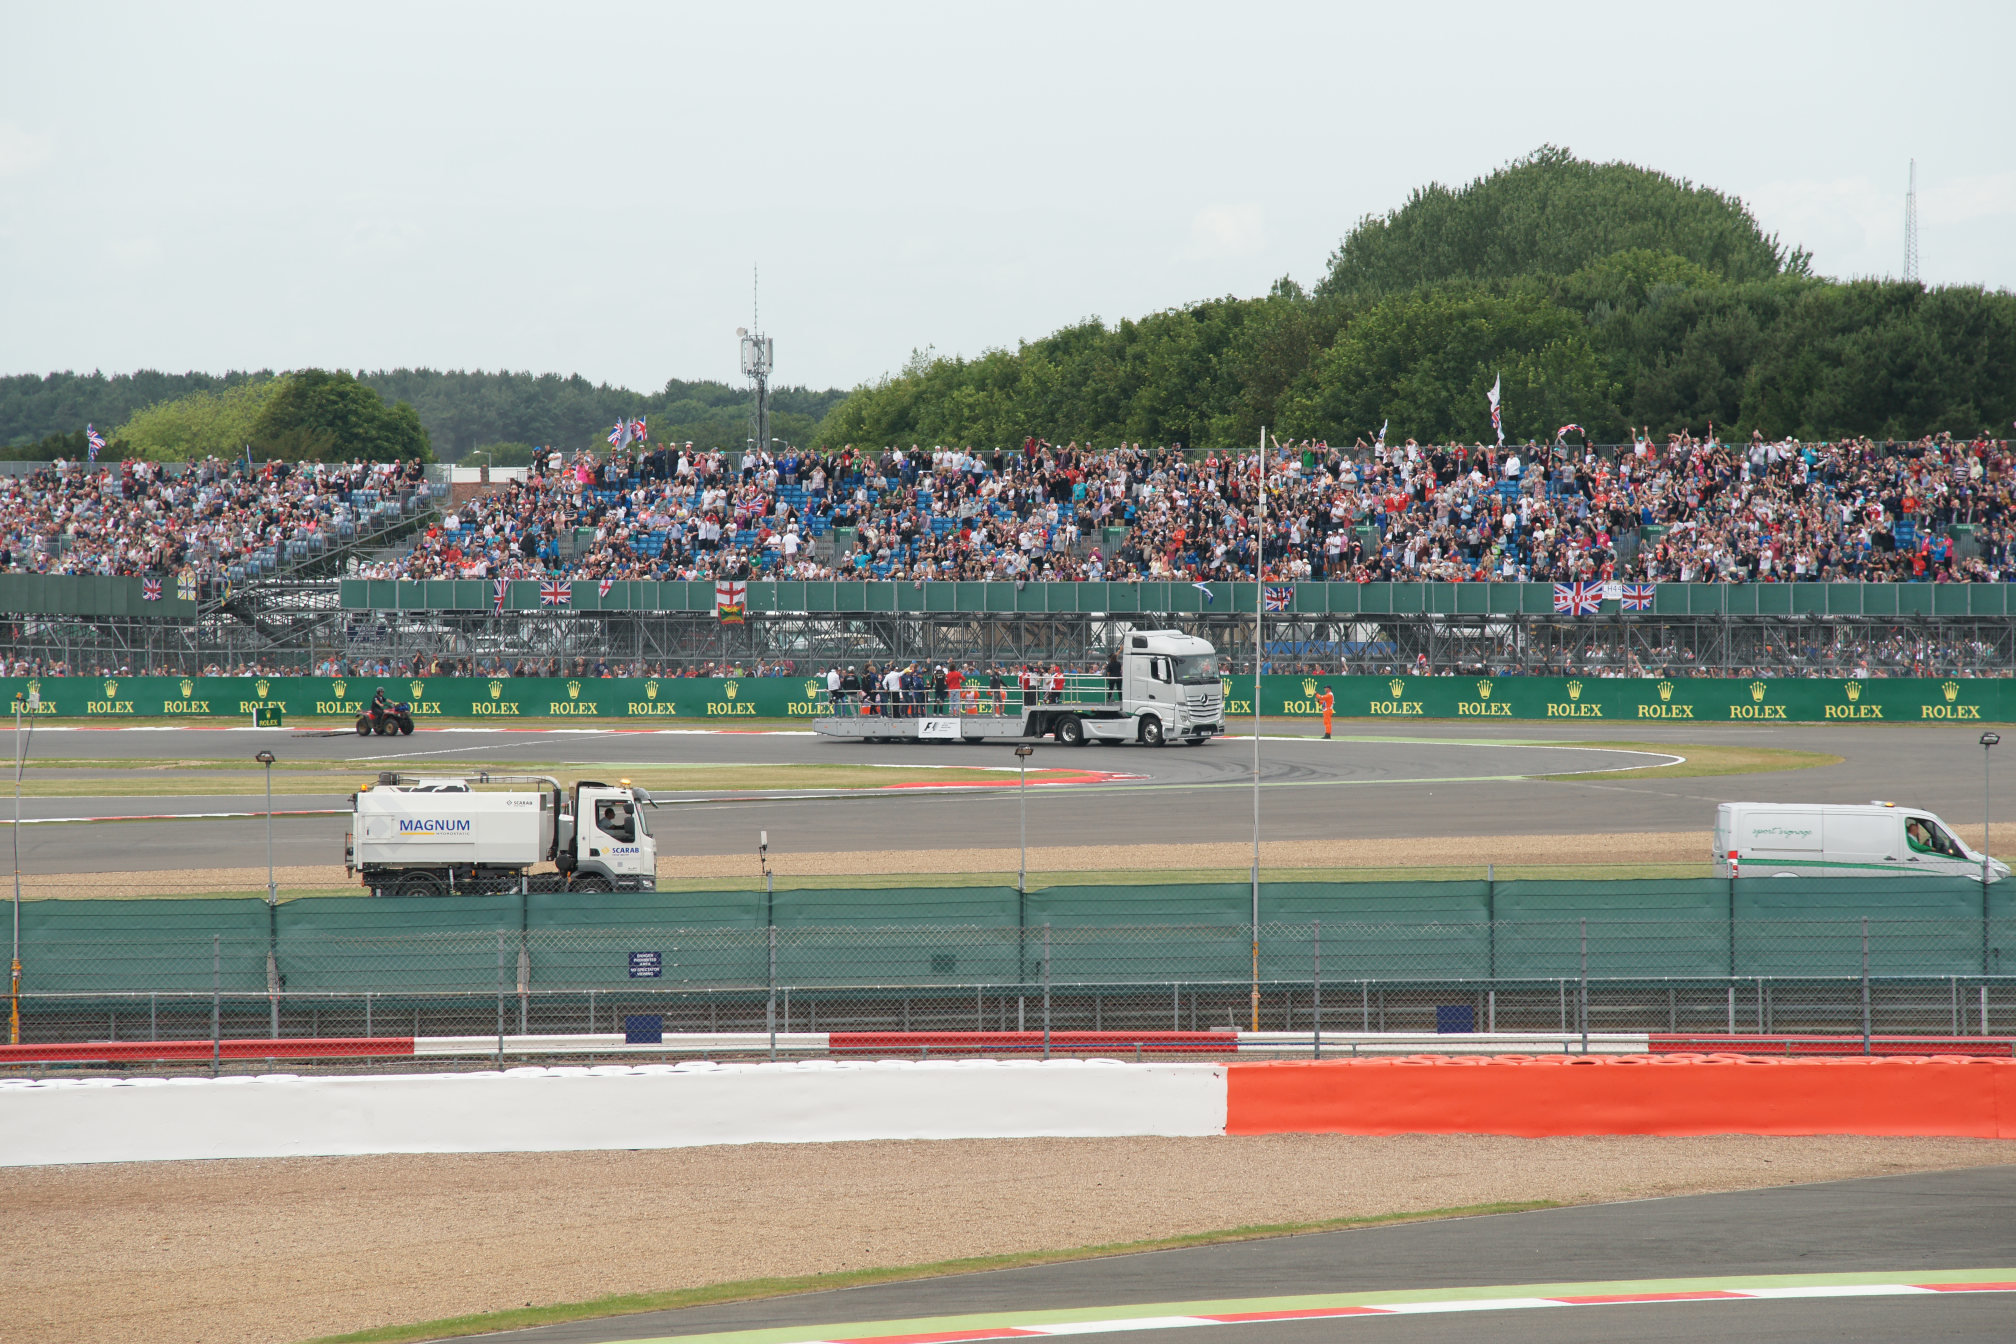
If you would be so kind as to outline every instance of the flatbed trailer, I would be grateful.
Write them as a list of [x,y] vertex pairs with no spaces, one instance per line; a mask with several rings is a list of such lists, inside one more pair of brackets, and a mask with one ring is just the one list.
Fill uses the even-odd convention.
[[972,684],[932,691],[876,689],[820,693],[821,710],[811,725],[818,735],[869,742],[1021,740],[1051,738],[1064,745],[1137,743],[1154,747],[1177,741],[1195,747],[1224,732],[1224,693],[1209,642],[1174,631],[1136,631],[1126,635],[1110,672],[1043,674],[1032,689],[1019,684],[998,689]]

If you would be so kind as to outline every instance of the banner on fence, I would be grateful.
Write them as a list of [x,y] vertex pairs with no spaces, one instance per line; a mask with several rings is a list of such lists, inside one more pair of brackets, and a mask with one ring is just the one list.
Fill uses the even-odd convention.
[[[1330,688],[1338,717],[1379,720],[1468,720],[1726,723],[2007,722],[2016,719],[2016,680],[1973,678],[1824,679],[1333,676],[1268,674],[1261,681],[1263,715],[1320,717],[1319,693]],[[664,719],[809,718],[821,714],[822,675],[765,678],[311,677],[56,677],[0,679],[0,704],[22,699],[35,717],[101,720],[248,718],[267,706],[290,718],[351,718],[363,712],[377,689],[411,704],[415,720],[458,719],[528,722],[573,718]],[[1253,715],[1253,677],[1223,678],[1227,716]]]

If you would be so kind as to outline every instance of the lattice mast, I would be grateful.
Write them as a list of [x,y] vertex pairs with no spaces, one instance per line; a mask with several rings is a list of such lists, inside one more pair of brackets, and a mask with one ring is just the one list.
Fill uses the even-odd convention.
[[1918,222],[1915,177],[1915,158],[1910,161],[1906,203],[1903,281],[1908,284],[1916,284],[1920,281],[1919,262]]
[[755,384],[749,448],[753,453],[768,450],[771,441],[768,381],[774,363],[774,342],[760,331],[760,275],[752,269],[752,328],[738,328],[742,373]]

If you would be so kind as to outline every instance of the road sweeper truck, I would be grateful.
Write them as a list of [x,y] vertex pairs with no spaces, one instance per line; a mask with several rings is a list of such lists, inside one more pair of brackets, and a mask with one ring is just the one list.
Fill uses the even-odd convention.
[[352,817],[345,848],[346,869],[375,895],[426,896],[534,890],[610,891],[655,889],[656,851],[644,812],[656,806],[645,789],[584,779],[569,787],[549,776],[480,774],[468,777],[422,777],[386,772],[351,795]]

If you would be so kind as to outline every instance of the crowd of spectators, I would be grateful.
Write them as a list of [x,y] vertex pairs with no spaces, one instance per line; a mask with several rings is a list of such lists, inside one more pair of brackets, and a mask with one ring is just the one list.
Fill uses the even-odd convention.
[[[1599,451],[1588,445],[1277,444],[1267,453],[1264,570],[1270,581],[1300,580],[2005,581],[2016,577],[2016,461],[2007,442],[1953,440],[1729,443],[1682,433]],[[678,449],[544,459],[527,475],[462,504],[397,560],[368,568],[366,577],[437,578],[1033,580],[1232,579],[1253,577],[1262,464],[1257,456],[1123,446],[1108,450],[1032,439],[1015,449],[903,449],[729,454]],[[844,547],[815,544],[831,532],[852,540]],[[1972,527],[1964,543],[1948,532],[1954,523]]]
[[[1250,579],[1256,564],[1262,464],[1257,456],[1124,445],[1104,450],[1031,438],[1019,447],[723,453],[678,446],[539,457],[528,473],[450,508],[396,558],[356,566],[361,577],[431,578],[1028,580]],[[1598,450],[1587,445],[1274,444],[1265,461],[1265,576],[1270,580],[2007,581],[2016,577],[2016,461],[2005,441],[1725,442],[1684,433]],[[275,553],[353,536],[374,507],[425,486],[419,464],[227,463],[213,459],[187,465],[56,463],[25,476],[0,476],[0,571],[223,579],[272,571]]]
[[288,545],[320,549],[358,535],[381,502],[396,501],[425,485],[421,464],[244,462],[211,459],[176,465],[130,460],[102,465],[60,460],[22,476],[0,475],[0,571],[66,575],[145,576],[212,582],[248,578],[247,570],[277,569]]

